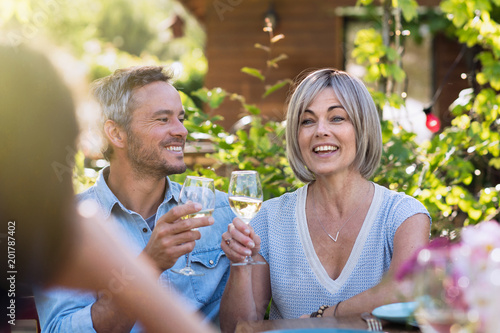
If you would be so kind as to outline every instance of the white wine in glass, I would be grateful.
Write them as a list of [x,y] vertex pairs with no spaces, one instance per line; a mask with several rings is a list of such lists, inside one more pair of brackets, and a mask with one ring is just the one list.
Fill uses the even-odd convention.
[[[185,204],[190,201],[203,205],[201,211],[188,215],[183,219],[192,218],[196,218],[208,216],[211,216],[215,207],[215,193],[214,180],[209,178],[191,176],[187,176],[185,180],[179,195],[179,204]],[[191,252],[186,257],[186,266],[179,270],[172,270],[172,272],[188,276],[198,276],[205,275],[202,273],[198,273],[191,268],[191,262],[190,258]],[[194,228],[191,230],[196,230],[199,228]]]
[[256,214],[259,211],[262,204],[262,199],[257,199],[241,196],[230,196],[229,199],[230,206],[235,214],[239,216],[247,225],[250,221]]
[[[228,192],[229,198],[229,203],[231,208],[236,215],[247,224],[257,213],[260,209],[263,201],[263,193],[258,172],[254,171],[232,171]],[[265,262],[255,261],[251,256],[247,256],[243,262],[239,263],[233,263],[232,266],[246,265],[265,264]]]

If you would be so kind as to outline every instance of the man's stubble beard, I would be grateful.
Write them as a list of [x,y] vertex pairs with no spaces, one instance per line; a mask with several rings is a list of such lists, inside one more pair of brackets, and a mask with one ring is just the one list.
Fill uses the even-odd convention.
[[184,162],[181,166],[175,166],[169,163],[161,155],[161,149],[170,143],[174,142],[181,143],[185,142],[182,140],[171,140],[161,143],[159,148],[155,149],[151,146],[144,145],[141,140],[136,137],[131,131],[127,131],[128,141],[127,153],[133,170],[138,178],[152,178],[161,179],[173,174],[180,174],[186,171],[187,167]]

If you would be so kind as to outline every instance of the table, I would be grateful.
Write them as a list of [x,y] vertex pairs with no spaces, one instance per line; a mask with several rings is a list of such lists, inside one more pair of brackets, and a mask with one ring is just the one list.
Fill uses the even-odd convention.
[[[266,320],[260,321],[249,321],[239,322],[234,333],[255,333],[281,329],[314,328],[346,328],[367,330],[367,325],[365,321],[361,319],[360,315],[347,315],[345,316],[333,317],[317,318],[295,319]],[[382,320],[384,332],[393,333],[418,333],[422,332],[418,328],[402,324],[392,323]]]

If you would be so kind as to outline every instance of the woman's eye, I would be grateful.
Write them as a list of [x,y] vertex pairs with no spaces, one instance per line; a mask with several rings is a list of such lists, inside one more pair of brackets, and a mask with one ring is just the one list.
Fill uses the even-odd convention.
[[307,125],[312,123],[313,121],[310,119],[305,119],[301,121],[301,125]]
[[331,120],[333,122],[340,122],[346,119],[340,116],[334,116],[336,117],[332,117]]

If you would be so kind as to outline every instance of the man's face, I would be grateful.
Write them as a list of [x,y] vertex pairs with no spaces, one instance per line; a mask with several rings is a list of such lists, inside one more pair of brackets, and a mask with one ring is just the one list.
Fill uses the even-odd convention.
[[147,85],[135,90],[133,96],[134,107],[130,128],[127,134],[128,142],[128,156],[132,166],[137,175],[161,178],[171,174],[183,173],[186,169],[183,152],[186,137],[188,133],[183,124],[185,114],[179,94],[173,86],[165,82],[159,81]]

